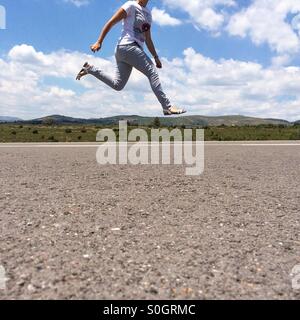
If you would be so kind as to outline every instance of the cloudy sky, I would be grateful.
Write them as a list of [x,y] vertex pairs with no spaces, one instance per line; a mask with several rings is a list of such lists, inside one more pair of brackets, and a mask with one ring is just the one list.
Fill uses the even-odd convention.
[[[155,44],[163,62],[163,68],[159,73],[164,88],[172,103],[187,108],[190,114],[211,115],[228,115],[235,114],[292,120],[300,120],[300,0],[150,0],[148,6],[152,10],[154,21],[152,31]],[[84,62],[89,61],[110,73],[114,73],[114,48],[120,33],[120,25],[115,27],[106,39],[102,51],[94,55],[89,51],[89,47],[97,38],[101,28],[116,10],[126,1],[118,0],[0,0],[0,5],[6,9],[6,29],[0,29],[0,115],[17,116],[26,119],[53,114],[61,114],[77,117],[102,117],[120,114],[161,115],[161,108],[151,90],[147,78],[135,71],[123,92],[116,92],[89,76],[80,82],[75,82],[75,76]]]

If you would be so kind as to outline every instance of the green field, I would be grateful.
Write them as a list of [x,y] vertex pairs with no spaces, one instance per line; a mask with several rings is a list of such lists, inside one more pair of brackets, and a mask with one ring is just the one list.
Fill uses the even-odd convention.
[[[95,142],[97,132],[102,128],[107,128],[108,126],[103,127],[99,126],[89,125],[85,126],[81,125],[55,125],[51,126],[41,125],[27,125],[5,124],[0,124],[0,143],[11,142]],[[260,125],[258,126],[251,126],[229,127],[225,126],[213,127],[205,127],[205,141],[243,141],[266,140],[300,140],[300,126],[266,125]],[[141,126],[138,128],[145,128],[149,134],[152,126]],[[118,134],[118,126],[112,126],[116,133]],[[132,126],[127,129],[131,130],[137,128]],[[183,126],[179,127],[182,131],[185,127]]]
[[244,141],[267,140],[300,140],[300,126],[289,126],[287,127],[279,125],[280,126],[268,125],[260,125],[258,126],[229,127],[211,127],[205,130],[205,140],[212,141],[210,140],[221,141]]

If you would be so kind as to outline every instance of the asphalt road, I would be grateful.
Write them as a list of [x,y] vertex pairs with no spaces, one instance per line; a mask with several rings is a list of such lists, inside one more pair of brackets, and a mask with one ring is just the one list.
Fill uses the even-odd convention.
[[5,278],[0,271],[0,299],[179,299],[300,299],[300,290],[293,289],[291,272],[294,266],[300,263],[300,217],[300,142],[291,144],[287,142],[249,143],[208,143],[205,148],[205,172],[200,176],[186,176],[184,166],[176,165],[102,166],[97,164],[95,145],[32,145],[18,144],[0,145],[0,244],[0,263],[5,271]]

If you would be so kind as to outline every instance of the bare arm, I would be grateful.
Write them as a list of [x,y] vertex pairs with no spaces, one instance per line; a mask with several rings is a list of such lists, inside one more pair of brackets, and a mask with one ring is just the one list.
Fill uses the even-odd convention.
[[94,52],[101,50],[102,44],[106,36],[113,26],[119,22],[127,17],[127,14],[125,10],[121,8],[114,14],[114,15],[105,25],[102,30],[100,35],[97,41],[94,45],[91,46],[91,50]]
[[149,51],[155,59],[156,65],[158,68],[162,68],[162,65],[160,60],[157,54],[154,44],[152,40],[151,33],[151,29],[149,29],[146,33],[146,44]]

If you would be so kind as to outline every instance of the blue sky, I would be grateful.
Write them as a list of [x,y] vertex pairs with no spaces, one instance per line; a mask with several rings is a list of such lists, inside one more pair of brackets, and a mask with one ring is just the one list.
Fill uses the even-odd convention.
[[[193,0],[150,0],[148,7],[156,10],[152,31],[154,42],[164,63],[164,69],[160,71],[162,83],[168,94],[174,97],[175,104],[184,104],[191,114],[219,115],[236,113],[255,116],[272,117],[282,117],[293,120],[300,118],[299,105],[300,99],[297,85],[293,82],[299,80],[300,26],[300,0],[265,0],[265,8],[259,0],[217,0],[213,1]],[[37,89],[32,91],[33,103],[27,101],[28,105],[12,96],[16,94],[24,98],[26,88],[16,74],[16,92],[9,92],[8,78],[4,73],[0,74],[0,87],[7,96],[6,103],[0,102],[0,114],[21,116],[27,118],[58,112],[74,116],[95,116],[138,113],[145,115],[159,115],[160,107],[152,96],[149,86],[140,74],[134,74],[127,88],[121,94],[112,92],[102,84],[90,79],[84,84],[75,83],[71,71],[80,68],[80,54],[83,59],[90,57],[89,45],[95,41],[103,25],[125,1],[121,0],[101,1],[95,0],[0,0],[0,4],[6,8],[6,30],[0,30],[0,51],[2,64],[14,70],[18,69],[28,75],[28,80]],[[120,33],[121,24],[111,31],[95,61],[113,71],[113,54],[115,45]],[[48,69],[50,63],[56,60],[60,54],[62,63],[71,55],[75,63],[64,73],[53,75]],[[97,100],[97,96],[104,103],[85,110],[82,106],[82,99],[93,96],[93,100],[87,100],[88,105]],[[124,97],[128,97],[128,106],[117,107]],[[136,95],[135,87],[141,85],[143,95]],[[78,111],[63,106],[72,105],[79,104]],[[62,99],[62,106],[57,106],[59,96]],[[130,108],[135,102],[139,107]],[[285,3],[284,10],[278,5]],[[43,102],[41,107],[35,101]],[[184,81],[183,76],[188,77],[188,81]],[[37,69],[40,60],[42,66]],[[11,82],[15,82],[11,73]],[[179,21],[176,25],[172,19]]]
[[[89,44],[96,40],[102,26],[121,5],[127,1],[119,0],[107,1],[91,0],[89,5],[78,7],[62,0],[2,0],[0,3],[6,7],[7,13],[7,30],[1,33],[1,52],[6,52],[16,44],[27,43],[46,53],[63,48],[70,50],[89,51]],[[249,38],[243,39],[235,37],[230,37],[224,33],[215,38],[205,31],[197,31],[192,23],[176,28],[171,26],[163,27],[154,24],[153,31],[153,37],[157,47],[164,56],[170,58],[179,57],[184,49],[190,46],[215,60],[221,58],[257,61],[265,65],[270,64],[271,53],[268,45],[254,46]],[[106,56],[112,54],[116,42],[120,33],[121,25],[117,25],[112,31],[105,42],[101,55]],[[189,19],[188,14],[174,10],[170,10],[178,19]],[[162,7],[162,2],[158,0],[153,0],[149,2],[149,8]],[[239,7],[232,9],[236,11],[250,2],[246,1],[239,1]]]

